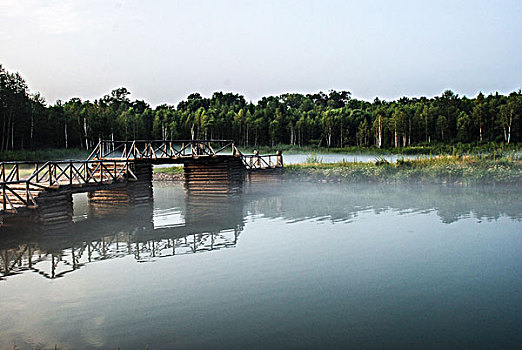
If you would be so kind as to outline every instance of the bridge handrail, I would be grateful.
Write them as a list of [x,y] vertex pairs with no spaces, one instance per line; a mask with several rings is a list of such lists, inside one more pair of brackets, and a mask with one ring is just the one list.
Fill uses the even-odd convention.
[[[151,159],[181,157],[192,157],[205,155],[210,156],[215,156],[230,147],[232,155],[242,155],[235,145],[235,140],[225,140],[195,139],[191,140],[100,140],[87,159],[102,159],[114,154],[118,150],[122,152],[120,159]],[[212,146],[218,144],[215,150]],[[186,151],[190,149],[190,153]]]
[[[281,154],[271,154],[265,155],[249,154],[247,155],[242,155],[243,163],[247,169],[251,170],[260,169],[267,169],[283,168],[283,159]],[[275,157],[275,162],[272,161],[272,157]]]
[[[70,160],[39,162],[30,162],[10,163],[14,165],[10,170],[9,174],[5,177],[5,164],[0,163],[1,178],[0,181],[0,195],[2,198],[2,207],[5,212],[9,208],[16,211],[16,208],[11,199],[6,193],[9,193],[24,206],[36,205],[36,201],[31,192],[37,188],[51,188],[57,185],[69,185],[78,184],[82,185],[96,183],[103,183],[107,181],[119,181],[125,178],[137,179],[130,167],[130,161],[126,160],[102,160]],[[35,168],[28,178],[21,179],[19,164],[34,164]],[[15,185],[22,185],[22,187],[15,187]]]

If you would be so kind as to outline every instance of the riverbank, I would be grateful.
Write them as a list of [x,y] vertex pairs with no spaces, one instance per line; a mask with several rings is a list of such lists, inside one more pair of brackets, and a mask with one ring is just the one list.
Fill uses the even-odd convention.
[[455,184],[463,185],[482,184],[506,184],[522,186],[522,161],[503,158],[499,159],[491,159],[480,157],[441,156],[424,159],[405,160],[401,158],[394,163],[390,163],[384,160],[373,163],[353,163],[349,162],[329,163],[308,163],[289,165],[285,167],[284,174],[285,179],[297,179],[307,181],[338,182],[405,183],[409,182],[424,183]]
[[[283,173],[283,179],[287,181],[334,182],[363,183],[406,183],[410,182],[466,185],[481,184],[506,184],[522,186],[522,161],[504,158],[498,159],[479,157],[440,156],[423,159],[415,159],[411,160],[399,159],[394,164],[383,159],[372,163],[364,162],[310,163],[291,164],[285,166]],[[183,167],[171,167],[154,169],[154,179],[158,181],[183,181]]]
[[159,167],[154,168],[153,173],[153,180],[156,181],[181,181],[184,179],[183,176],[183,167],[179,166],[174,166],[172,167],[167,167],[157,168]]
[[333,153],[331,154],[342,153],[352,154],[391,155],[452,155],[456,156],[461,155],[485,155],[506,156],[519,153],[522,149],[522,144],[513,143],[508,144],[493,142],[481,142],[483,143],[432,144],[427,144],[415,146],[399,147],[386,147],[378,148],[374,146],[348,146],[341,148],[331,148],[312,146],[302,146],[283,144],[278,144],[272,147],[266,146],[261,146],[239,147],[243,153],[252,153],[253,149],[257,149],[261,154],[275,153],[276,150],[280,150],[285,154]]

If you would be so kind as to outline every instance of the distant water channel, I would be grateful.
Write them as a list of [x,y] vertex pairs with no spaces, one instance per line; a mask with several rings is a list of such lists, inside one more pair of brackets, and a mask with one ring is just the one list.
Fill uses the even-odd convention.
[[428,157],[425,155],[399,155],[385,154],[381,155],[363,154],[327,153],[313,153],[309,154],[284,154],[284,160],[285,164],[291,164],[304,163],[313,159],[317,159],[318,162],[323,163],[332,163],[344,161],[347,162],[375,162],[381,159],[385,159],[391,162],[395,162],[398,158],[410,159],[414,159]]
[[181,183],[154,183],[154,205],[136,208],[90,207],[84,195],[75,195],[74,224],[63,233],[5,224],[0,230],[0,349],[32,349],[41,348],[88,349],[152,349],[261,349],[322,348],[515,349],[522,344],[522,188],[480,188],[283,183],[251,185],[241,197],[228,200],[186,197]]

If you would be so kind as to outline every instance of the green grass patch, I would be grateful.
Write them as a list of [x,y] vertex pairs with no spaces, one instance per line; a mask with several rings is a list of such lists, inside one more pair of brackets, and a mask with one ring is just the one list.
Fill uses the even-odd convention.
[[378,160],[374,163],[352,162],[326,163],[307,163],[286,165],[284,170],[285,178],[293,178],[311,180],[341,182],[341,181],[356,182],[396,183],[411,182],[434,183],[465,184],[507,184],[522,185],[522,162],[518,160],[503,158],[492,159],[484,157],[458,156],[441,156],[415,160],[401,159],[394,163]]
[[0,152],[0,161],[36,161],[59,160],[85,160],[89,155],[91,153],[83,149],[42,149],[44,150],[29,151],[25,150],[9,151]]
[[172,167],[166,167],[158,168],[154,168],[154,173],[158,173],[162,174],[171,175],[183,174],[184,168],[181,166],[174,166]]

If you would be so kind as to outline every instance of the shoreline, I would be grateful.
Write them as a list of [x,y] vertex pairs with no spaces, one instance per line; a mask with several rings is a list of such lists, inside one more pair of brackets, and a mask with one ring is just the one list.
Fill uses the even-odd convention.
[[[400,160],[395,163],[390,163],[386,161],[378,161],[374,163],[357,163],[349,162],[327,163],[303,163],[286,165],[281,175],[276,175],[285,181],[356,183],[376,183],[387,184],[410,183],[421,183],[459,185],[475,185],[492,184],[522,186],[522,161],[505,159],[489,159],[473,157],[465,157],[447,156],[428,159]],[[183,181],[183,168],[167,168],[155,169],[153,177],[154,181]]]
[[[493,155],[499,157],[507,155],[519,155],[522,150],[522,144],[518,143],[507,144],[494,142],[484,142],[480,143],[449,144],[437,143],[427,145],[423,145],[400,147],[388,147],[378,148],[374,146],[348,146],[341,148],[331,148],[312,146],[302,146],[283,144],[277,144],[273,146],[261,145],[238,146],[243,153],[248,154],[253,153],[255,149],[262,154],[269,153],[273,153],[279,150],[288,155],[331,154],[344,154],[386,156],[386,155],[399,156],[462,156],[469,155],[473,156],[482,155]],[[41,161],[56,160],[85,159],[89,155],[90,151],[82,148],[46,148],[48,149],[30,150],[20,150],[0,151],[0,161]]]

